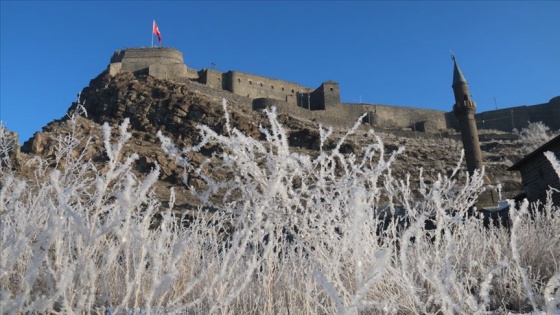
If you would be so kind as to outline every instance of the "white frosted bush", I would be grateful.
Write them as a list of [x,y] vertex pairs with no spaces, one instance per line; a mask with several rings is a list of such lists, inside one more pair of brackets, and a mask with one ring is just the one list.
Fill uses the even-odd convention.
[[[202,137],[201,144],[184,150],[183,154],[160,134],[165,149],[196,175],[205,179],[209,188],[203,195],[204,201],[232,215],[236,233],[246,233],[253,247],[263,248],[259,256],[261,267],[255,271],[258,278],[276,278],[286,270],[280,279],[297,279],[284,285],[294,287],[303,280],[308,291],[310,281],[319,286],[311,292],[324,291],[330,303],[319,303],[321,312],[351,313],[364,310],[391,312],[407,311],[425,313],[441,311],[445,313],[480,313],[505,306],[492,290],[496,282],[515,283],[514,288],[505,294],[526,306],[525,298],[535,294],[527,288],[527,283],[536,280],[527,278],[521,257],[513,258],[507,229],[484,229],[481,219],[466,216],[481,191],[483,174],[476,174],[461,184],[456,179],[458,165],[450,177],[439,176],[437,181],[428,186],[420,177],[420,189],[413,195],[409,179],[393,179],[390,169],[396,154],[402,154],[402,148],[386,157],[382,142],[372,134],[372,144],[364,148],[360,156],[342,154],[337,150],[354,128],[342,139],[333,151],[322,151],[316,159],[290,151],[285,130],[278,124],[274,110],[266,112],[271,124],[270,130],[262,129],[268,142],[264,144],[231,128],[226,114],[226,133],[220,135],[204,125],[199,127]],[[232,173],[230,180],[218,182],[203,174],[207,163],[196,169],[186,157],[189,152],[198,150],[207,144],[217,145],[224,150],[219,156],[221,170]],[[382,207],[394,212],[397,206],[405,209],[405,218],[410,227],[404,229],[395,221],[390,222],[383,234],[378,234]],[[259,300],[268,299],[271,306],[282,296],[266,294],[265,288]],[[425,227],[427,219],[435,220],[435,230],[428,231]],[[304,297],[303,305],[309,305],[309,299],[315,299],[312,294],[299,293]],[[321,144],[332,132],[321,129]],[[213,196],[224,197],[217,205],[211,202]],[[286,233],[292,237],[290,243],[286,239]],[[552,259],[560,254],[555,250]],[[270,306],[276,312],[283,312]]]
[[526,154],[536,149],[551,139],[551,135],[549,134],[550,128],[542,122],[531,122],[525,127],[520,130],[514,129],[513,131],[519,135],[519,141],[522,145],[522,153]]
[[[4,313],[120,313],[287,314],[350,314],[365,313],[406,314],[487,314],[491,311],[556,311],[560,297],[560,240],[558,208],[549,201],[539,215],[529,219],[530,205],[511,206],[512,229],[484,227],[482,219],[468,213],[483,188],[483,173],[458,177],[460,161],[449,176],[438,175],[432,183],[423,180],[423,171],[418,179],[393,177],[391,170],[398,154],[407,154],[403,147],[394,152],[385,152],[382,140],[371,131],[371,143],[356,154],[340,154],[339,147],[358,129],[358,124],[341,138],[333,150],[321,150],[316,158],[291,151],[285,130],[278,121],[274,110],[266,111],[271,127],[261,129],[265,142],[248,137],[231,126],[224,101],[226,131],[222,134],[200,125],[201,143],[179,151],[170,140],[159,133],[163,149],[185,169],[184,181],[187,186],[192,175],[207,182],[206,190],[197,192],[204,206],[188,223],[173,207],[174,190],[168,207],[164,208],[151,189],[160,172],[157,166],[144,177],[135,176],[131,168],[138,156],[123,154],[129,136],[127,119],[120,125],[116,141],[109,126],[102,126],[107,162],[99,167],[85,160],[81,145],[89,139],[76,133],[59,137],[54,171],[36,159],[36,182],[26,183],[9,171],[0,174],[1,255],[0,260],[0,307]],[[197,166],[186,157],[208,145],[219,147],[215,157]],[[320,128],[321,149],[333,131]],[[215,179],[211,174],[226,174],[224,181]],[[163,218],[154,225],[156,212]]]

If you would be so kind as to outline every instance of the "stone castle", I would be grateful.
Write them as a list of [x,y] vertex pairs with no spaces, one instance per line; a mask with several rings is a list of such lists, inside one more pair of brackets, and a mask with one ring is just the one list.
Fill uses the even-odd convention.
[[[220,99],[223,97],[239,105],[250,106],[254,109],[260,109],[276,105],[278,112],[316,120],[328,125],[346,128],[352,125],[365,113],[362,123],[383,129],[405,129],[430,133],[436,133],[448,129],[460,130],[460,122],[452,112],[377,104],[349,103],[341,102],[339,83],[332,81],[323,82],[318,88],[314,89],[290,82],[237,71],[222,72],[212,69],[203,69],[198,71],[188,68],[184,62],[182,53],[175,49],[163,47],[149,47],[145,48],[130,48],[115,51],[110,61],[107,71],[112,75],[122,72],[130,72],[150,75],[159,79],[165,79],[183,82],[193,89]],[[560,130],[560,95],[543,104],[514,107],[475,114],[474,118],[479,129],[491,129],[510,131],[515,128],[521,129],[531,122],[541,121],[553,130]]]

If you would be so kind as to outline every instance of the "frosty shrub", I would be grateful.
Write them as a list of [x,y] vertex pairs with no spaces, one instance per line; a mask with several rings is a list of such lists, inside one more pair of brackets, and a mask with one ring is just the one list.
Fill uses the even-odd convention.
[[0,120],[0,177],[6,171],[17,164],[17,153],[20,151],[15,148],[19,145],[18,139],[16,134],[8,131]]
[[[385,152],[381,139],[372,134],[372,144],[364,148],[360,156],[340,154],[339,147],[357,128],[356,124],[332,151],[323,151],[315,158],[292,152],[288,145],[286,132],[278,122],[274,110],[266,112],[271,125],[269,129],[260,129],[268,142],[264,144],[230,127],[225,101],[226,131],[221,135],[206,126],[200,126],[202,143],[180,152],[169,140],[160,134],[164,150],[191,173],[206,180],[209,188],[200,196],[204,202],[231,216],[234,244],[244,244],[237,256],[250,256],[257,267],[246,268],[255,279],[239,290],[234,309],[246,312],[289,313],[297,310],[306,313],[354,313],[359,311],[429,313],[483,313],[490,309],[536,309],[546,304],[544,300],[537,300],[534,296],[542,296],[546,281],[553,278],[560,255],[559,232],[551,228],[560,221],[553,214],[554,207],[548,202],[541,221],[527,221],[528,204],[512,212],[515,233],[527,233],[522,236],[510,233],[502,228],[485,229],[480,218],[466,216],[482,188],[483,174],[476,174],[460,184],[455,178],[460,166],[454,169],[451,177],[440,176],[429,186],[420,176],[420,189],[413,194],[410,177],[395,180],[390,173],[396,154],[403,154],[403,148],[391,153]],[[190,164],[187,155],[209,144],[216,145],[223,149],[219,155],[220,165],[211,170],[232,173],[228,180],[218,182],[206,175],[209,163],[198,167]],[[554,232],[547,238],[536,240],[530,235],[542,230]],[[546,267],[527,266],[527,261],[540,256]],[[325,143],[332,131],[320,128],[321,143]],[[548,242],[546,247],[524,247],[536,241]],[[426,228],[429,219],[436,227],[432,231]],[[405,209],[402,217],[394,216],[398,209]],[[384,214],[396,219],[385,220]]]
[[[115,136],[108,125],[103,126],[107,163],[98,167],[82,158],[77,145],[89,139],[76,133],[61,137],[56,169],[50,171],[38,161],[36,183],[25,183],[11,173],[3,173],[0,194],[1,217],[0,298],[2,313],[121,314],[125,313],[186,314],[477,314],[537,311],[554,312],[560,300],[560,216],[550,200],[536,216],[529,218],[531,204],[511,205],[512,230],[494,227],[484,228],[483,220],[468,213],[483,188],[483,173],[458,177],[460,161],[449,176],[439,175],[429,183],[422,178],[394,178],[391,171],[398,154],[406,154],[404,148],[386,153],[382,140],[371,131],[371,143],[356,154],[342,154],[339,147],[359,128],[357,123],[332,150],[321,150],[317,157],[291,152],[285,130],[278,121],[275,110],[265,111],[271,127],[260,129],[266,141],[258,141],[231,127],[225,102],[225,130],[222,135],[205,126],[198,126],[202,142],[179,151],[171,140],[159,134],[163,149],[185,169],[185,186],[193,175],[206,181],[208,189],[198,192],[205,210],[187,223],[173,208],[174,192],[168,206],[164,208],[151,189],[159,174],[158,166],[141,178],[134,175],[131,168],[138,155],[125,156],[122,150],[130,136],[126,119]],[[208,145],[219,147],[215,161],[194,165],[187,157]],[[332,135],[332,130],[319,127],[322,144]],[[164,217],[156,228],[152,223],[155,212]],[[219,181],[208,174],[227,173],[226,179]]]
[[530,122],[527,127],[523,128],[519,131],[516,129],[512,130],[519,136],[519,141],[522,145],[522,153],[526,154],[536,149],[552,138],[548,133],[550,130],[548,126],[541,122]]
[[2,162],[0,166],[4,165],[9,159],[10,149],[11,151],[12,145],[12,139],[9,138],[8,132],[4,125],[0,122],[0,162]]

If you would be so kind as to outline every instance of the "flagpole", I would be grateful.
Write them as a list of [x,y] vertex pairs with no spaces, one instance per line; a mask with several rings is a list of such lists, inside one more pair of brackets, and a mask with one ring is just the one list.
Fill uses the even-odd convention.
[[151,36],[151,47],[153,47],[153,34],[154,36],[153,31],[155,21],[153,21],[152,29]]

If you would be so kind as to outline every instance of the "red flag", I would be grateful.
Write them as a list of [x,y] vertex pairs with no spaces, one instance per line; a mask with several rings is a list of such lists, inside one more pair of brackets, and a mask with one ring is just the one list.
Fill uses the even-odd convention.
[[158,39],[158,43],[161,44],[161,40],[162,40],[161,34],[157,25],[154,19],[153,24],[153,34],[157,36]]

